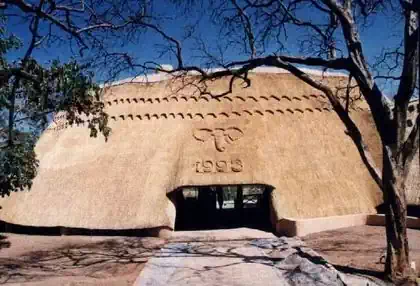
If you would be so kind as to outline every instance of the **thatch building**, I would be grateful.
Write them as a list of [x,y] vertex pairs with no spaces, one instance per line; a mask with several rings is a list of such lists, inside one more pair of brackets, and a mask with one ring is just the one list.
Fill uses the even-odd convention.
[[[104,98],[110,118],[111,135],[108,141],[90,138],[86,126],[68,126],[60,114],[40,139],[36,148],[40,161],[39,173],[35,180],[31,191],[18,193],[0,201],[0,219],[11,224],[40,227],[60,226],[70,228],[121,230],[127,229],[174,228],[177,213],[182,212],[178,194],[183,187],[238,185],[264,186],[267,192],[271,221],[281,231],[283,219],[301,219],[375,213],[382,200],[381,192],[362,161],[357,149],[327,99],[319,92],[287,73],[253,73],[250,77],[253,84],[248,88],[235,87],[232,93],[218,98],[197,94],[190,86],[174,93],[174,83],[166,80],[146,83],[130,83],[115,85],[107,89]],[[350,110],[351,116],[359,125],[367,139],[373,146],[374,157],[380,162],[380,148],[377,136],[366,104],[355,95]],[[338,74],[320,78],[332,86],[346,86],[347,78]],[[419,204],[419,187],[410,190],[410,203]],[[219,80],[211,87],[214,92],[227,88],[227,80]],[[418,177],[409,182],[418,186]]]

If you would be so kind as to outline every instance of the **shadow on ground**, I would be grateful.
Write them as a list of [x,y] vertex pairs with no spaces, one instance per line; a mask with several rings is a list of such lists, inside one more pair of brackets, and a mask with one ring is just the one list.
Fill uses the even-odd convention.
[[12,245],[11,244],[7,239],[7,236],[1,235],[0,236],[0,249],[4,248],[8,248]]
[[[341,274],[321,256],[311,249],[305,246],[303,242],[296,238],[266,238],[236,241],[198,242],[183,242],[171,243],[165,246],[158,255],[151,259],[137,281],[137,285],[171,285],[175,286],[182,285],[255,285],[347,285],[350,277]],[[373,285],[382,285],[382,282],[374,277],[364,277],[368,274],[353,269],[351,275],[356,276]]]
[[[0,258],[0,284],[11,283],[37,282],[56,277],[67,277],[72,276],[98,278],[111,277],[115,275],[119,275],[123,272],[129,272],[136,269],[135,277],[137,276],[141,265],[142,265],[160,248],[161,244],[148,243],[147,238],[139,238],[126,237],[109,239],[104,241],[74,245],[71,244],[52,249],[39,251],[37,250],[28,252],[13,258]],[[2,242],[5,238],[3,235],[0,241],[2,247],[11,242]]]
[[[356,227],[351,227],[311,234],[304,237],[303,238],[307,245],[322,255],[339,270],[343,272],[357,272],[361,274],[377,277],[382,277],[384,268],[386,248],[386,236],[384,227],[376,226],[360,226]],[[420,230],[408,229],[407,231],[409,240],[410,254],[410,260],[414,261],[416,265],[420,265]],[[418,275],[420,275],[420,269],[417,267]]]

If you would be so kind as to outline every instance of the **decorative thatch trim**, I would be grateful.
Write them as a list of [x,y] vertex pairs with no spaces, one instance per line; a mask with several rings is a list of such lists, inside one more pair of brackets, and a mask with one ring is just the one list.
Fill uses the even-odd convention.
[[321,94],[313,94],[309,95],[303,95],[302,97],[296,96],[291,98],[286,95],[278,96],[274,95],[266,96],[261,96],[257,97],[253,96],[248,96],[244,97],[239,95],[233,96],[214,97],[206,96],[199,96],[201,97],[191,96],[187,97],[185,96],[177,97],[177,96],[149,98],[142,97],[136,98],[137,97],[129,98],[119,98],[111,100],[109,99],[105,101],[106,105],[109,106],[123,104],[157,104],[172,103],[193,102],[199,104],[206,103],[214,101],[221,102],[235,102],[233,101],[245,102],[249,101],[256,102],[277,102],[281,101],[286,100],[290,102],[294,101],[311,100],[318,98],[322,98],[325,99],[325,96]]

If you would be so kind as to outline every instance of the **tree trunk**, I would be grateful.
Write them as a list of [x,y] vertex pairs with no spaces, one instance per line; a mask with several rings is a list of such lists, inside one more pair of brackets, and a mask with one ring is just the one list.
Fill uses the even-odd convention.
[[415,280],[414,272],[410,266],[409,250],[407,232],[407,205],[405,189],[406,176],[403,168],[395,167],[388,158],[387,153],[384,149],[383,184],[384,199],[386,207],[386,224],[387,246],[387,255],[385,267],[385,277],[398,285],[415,285]]

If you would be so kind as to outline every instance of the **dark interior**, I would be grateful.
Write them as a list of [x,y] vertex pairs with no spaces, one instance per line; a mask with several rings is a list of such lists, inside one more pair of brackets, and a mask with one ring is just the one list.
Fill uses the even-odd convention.
[[[407,205],[407,216],[410,216],[420,218],[420,206],[412,205]],[[386,208],[385,204],[381,204],[381,205],[377,207],[377,210],[379,214],[385,214],[386,212]]]
[[264,185],[215,185],[209,186],[186,187],[180,188],[172,193],[172,198],[175,202],[176,208],[176,215],[175,230],[199,230],[220,229],[244,227],[266,230],[271,230],[270,215],[270,198],[271,187]]

